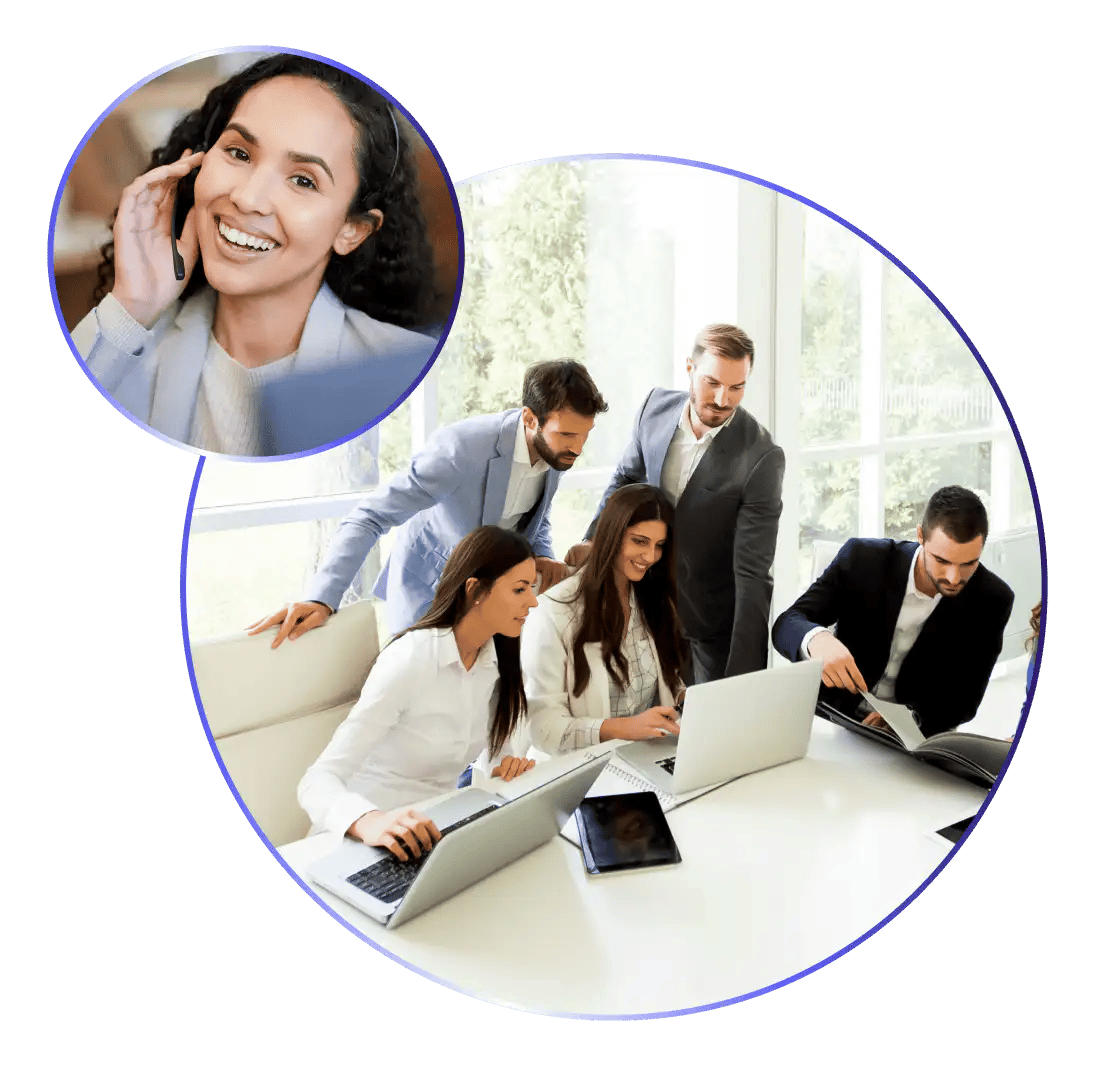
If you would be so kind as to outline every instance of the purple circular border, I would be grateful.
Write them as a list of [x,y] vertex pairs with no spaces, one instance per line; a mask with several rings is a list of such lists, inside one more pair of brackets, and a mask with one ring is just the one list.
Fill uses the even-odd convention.
[[[96,389],[119,413],[151,435],[171,445],[198,455],[199,461],[206,456],[237,462],[278,462],[318,454],[351,441],[379,424],[407,399],[431,369],[449,335],[458,309],[465,264],[465,245],[462,219],[453,182],[444,161],[429,137],[415,118],[398,100],[382,87],[352,68],[324,56],[302,50],[277,46],[234,46],[198,53],[164,66],[132,85],[107,106],[91,125],[72,153],[61,177],[51,210],[47,243],[47,271],[52,299],[61,331],[78,365]],[[369,85],[391,103],[415,129],[437,162],[448,192],[456,220],[458,256],[455,297],[446,323],[436,342],[433,352],[423,368],[397,400],[378,417],[340,438],[308,450],[272,456],[240,456],[207,452],[159,432],[117,403],[91,372],[75,347],[59,306],[54,267],[54,252],[56,223],[62,197],[72,169],[88,141],[106,117],[136,90],[163,74],[204,58],[242,52],[270,54],[283,53],[314,59],[341,70]]]
[[399,957],[374,941],[336,912],[289,866],[256,823],[225,768],[205,714],[194,671],[188,630],[186,584],[189,534],[204,458],[197,463],[187,508],[182,539],[180,589],[182,635],[190,681],[202,724],[216,762],[231,792],[253,829],[291,878],[330,916],[360,939],[385,956],[437,984],[485,1002],[543,1016],[589,1020],[649,1020],[700,1013],[747,1001],[792,983],[837,960],[875,934],[909,906],[942,873],[977,826],[1007,772],[1024,729],[1040,671],[1042,647],[1044,642],[1048,576],[1042,513],[1028,456],[1011,412],[993,376],[967,334],[933,292],[893,254],[854,225],[810,199],[777,184],[732,169],[694,160],[649,154],[607,153],[537,159],[500,168],[462,180],[462,185],[519,166],[600,160],[639,160],[688,166],[720,173],[759,185],[809,206],[859,236],[910,278],[948,320],[981,367],[1006,417],[1019,451],[1031,492],[1039,538],[1041,569],[1042,623],[1034,651],[1035,666],[1013,742],[999,774],[965,833],[930,875],[899,906],[842,949],[792,975],[748,993],[709,1003],[675,1010],[637,1014],[595,1014],[543,1010],[482,998]]

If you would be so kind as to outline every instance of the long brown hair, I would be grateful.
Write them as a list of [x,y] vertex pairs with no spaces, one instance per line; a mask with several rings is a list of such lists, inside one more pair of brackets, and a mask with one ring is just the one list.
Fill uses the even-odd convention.
[[[468,579],[473,578],[479,583],[479,592],[488,593],[496,580],[519,564],[533,557],[532,548],[523,536],[496,526],[482,526],[465,536],[454,548],[444,568],[432,604],[420,621],[395,636],[393,641],[413,630],[453,628],[470,608],[466,586]],[[494,759],[525,713],[527,706],[520,665],[520,638],[495,634],[493,638],[498,662],[499,682],[498,699],[489,734],[489,756]]]
[[1040,600],[1031,610],[1030,619],[1031,632],[1028,637],[1025,643],[1028,650],[1032,650],[1037,643],[1040,633],[1040,619],[1042,608],[1042,604]]
[[600,517],[589,556],[579,572],[579,586],[572,602],[582,601],[582,617],[572,645],[574,665],[573,693],[580,696],[590,681],[589,666],[581,647],[588,642],[600,642],[605,667],[616,685],[624,686],[628,680],[628,666],[623,652],[624,614],[614,577],[614,567],[628,529],[641,522],[657,520],[666,523],[666,541],[661,558],[633,587],[641,618],[653,639],[665,684],[674,694],[682,687],[681,675],[687,654],[677,612],[674,537],[675,511],[667,496],[658,488],[645,484],[623,486],[609,498]]

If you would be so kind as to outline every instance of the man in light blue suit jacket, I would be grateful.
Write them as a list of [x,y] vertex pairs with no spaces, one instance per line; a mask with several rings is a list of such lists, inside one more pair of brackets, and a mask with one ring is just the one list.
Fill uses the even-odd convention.
[[388,560],[373,590],[385,602],[388,631],[397,633],[418,621],[429,605],[450,553],[460,539],[482,524],[499,524],[521,531],[532,544],[543,590],[567,574],[566,566],[553,560],[549,514],[559,477],[579,456],[597,415],[608,408],[582,364],[566,360],[533,364],[525,374],[521,409],[476,417],[437,430],[412,461],[409,469],[372,493],[342,521],[303,601],[289,605],[250,628],[252,633],[279,626],[273,646],[326,622],[381,534],[399,526]]

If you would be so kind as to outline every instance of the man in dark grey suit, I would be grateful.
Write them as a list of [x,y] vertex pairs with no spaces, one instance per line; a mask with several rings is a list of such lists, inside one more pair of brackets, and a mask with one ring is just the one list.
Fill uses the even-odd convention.
[[[611,494],[623,484],[644,482],[661,487],[675,503],[678,587],[681,623],[691,645],[694,683],[766,668],[768,651],[768,623],[772,591],[771,569],[775,550],[785,464],[784,455],[766,430],[740,404],[754,360],[753,344],[746,334],[736,326],[716,324],[701,330],[688,361],[689,392],[653,388],[638,413],[632,437],[598,507],[597,517]],[[596,516],[585,534],[586,542],[573,548],[566,560],[572,564],[583,559],[598,522]]]

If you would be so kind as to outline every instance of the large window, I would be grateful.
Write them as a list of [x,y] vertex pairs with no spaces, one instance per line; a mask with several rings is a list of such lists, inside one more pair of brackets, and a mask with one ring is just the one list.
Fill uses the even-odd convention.
[[[231,632],[300,593],[337,521],[369,489],[400,471],[434,428],[473,415],[518,406],[523,369],[537,359],[571,357],[584,361],[609,402],[576,469],[564,477],[551,517],[557,556],[581,537],[628,437],[637,407],[652,386],[683,387],[685,361],[697,330],[711,321],[737,322],[753,337],[759,354],[744,403],[786,450],[788,465],[775,576],[774,609],[785,607],[844,539],[854,535],[911,537],[929,494],[942,484],[961,482],[982,494],[996,534],[1032,525],[1034,508],[1015,441],[983,371],[946,318],[914,282],[867,243],[835,221],[769,189],[701,168],[647,161],[606,159],[517,166],[458,188],[466,239],[465,282],[453,330],[433,370],[405,406],[364,438],[310,459],[270,464],[207,463],[200,486],[192,533],[189,592],[191,632],[198,637]],[[386,547],[383,540],[347,597],[368,595]]]
[[[575,470],[567,474],[553,504],[552,527],[558,556],[582,536],[629,434],[636,409],[653,384],[680,385],[694,333],[706,322],[736,318],[738,181],[704,169],[626,160],[597,160],[512,168],[457,189],[467,241],[464,286],[453,330],[433,369],[410,400],[365,439],[301,461],[269,464],[206,463],[199,489],[193,526],[188,596],[192,635],[200,637],[234,631],[301,592],[306,577],[318,561],[336,515],[346,513],[367,489],[406,467],[412,453],[438,425],[519,405],[524,368],[542,358],[575,358],[585,362],[609,403]],[[381,562],[374,556],[344,602],[367,595]]]
[[[830,559],[837,545],[852,535],[913,539],[928,497],[943,484],[962,484],[977,491],[987,505],[994,537],[1033,526],[1033,504],[1013,435],[984,372],[955,329],[921,288],[873,247],[836,221],[783,197],[777,208],[778,251],[774,279],[774,303],[786,329],[776,356],[777,412],[772,431],[788,452],[788,484],[798,491],[785,492],[780,555],[776,571],[776,604],[788,603]],[[1016,615],[1025,614],[1031,605],[1020,604]]]

